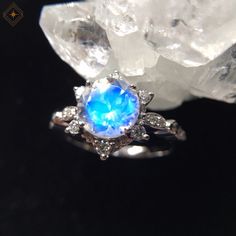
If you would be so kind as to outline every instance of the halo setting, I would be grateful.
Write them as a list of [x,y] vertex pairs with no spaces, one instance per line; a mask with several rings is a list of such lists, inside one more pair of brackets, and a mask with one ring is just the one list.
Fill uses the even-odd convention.
[[65,127],[65,132],[70,134],[78,139],[86,140],[86,143],[78,141],[77,144],[88,150],[95,150],[100,156],[101,160],[106,160],[110,154],[118,155],[123,152],[129,155],[126,150],[128,150],[128,145],[140,151],[144,152],[150,157],[166,155],[166,152],[152,151],[156,149],[131,145],[133,141],[141,142],[149,140],[150,136],[147,132],[146,128],[155,130],[151,133],[155,135],[170,135],[179,140],[185,140],[185,132],[178,125],[175,120],[166,120],[159,114],[152,112],[146,112],[146,108],[153,98],[154,93],[143,90],[139,90],[133,85],[126,83],[124,75],[116,71],[104,78],[99,79],[94,82],[87,82],[86,86],[74,87],[75,96],[77,101],[77,106],[70,106],[66,107],[60,112],[55,112],[52,118],[51,127],[58,126]]

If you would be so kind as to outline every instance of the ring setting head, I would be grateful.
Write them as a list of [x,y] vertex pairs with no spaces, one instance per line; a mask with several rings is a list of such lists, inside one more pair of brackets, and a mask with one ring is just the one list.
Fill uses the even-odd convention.
[[175,136],[179,139],[185,139],[185,133],[179,134],[179,128],[176,132],[171,125],[173,122],[169,123],[159,114],[152,112],[146,112],[146,106],[150,103],[153,98],[154,94],[144,90],[139,90],[134,86],[125,81],[125,77],[117,71],[116,71],[104,78],[99,79],[93,82],[86,83],[86,86],[74,87],[75,96],[77,101],[77,106],[71,106],[67,107],[61,112],[56,112],[53,117],[53,123],[56,124],[65,125],[65,132],[73,135],[78,135],[88,143],[93,146],[93,148],[100,156],[101,160],[105,160],[113,153],[130,144],[134,141],[140,142],[147,141],[150,137],[146,129],[148,127],[156,132],[160,131],[173,134]]
[[[83,148],[88,151],[94,151],[98,153],[101,160],[106,160],[110,155],[130,157],[135,156],[143,158],[147,158],[167,155],[173,150],[168,147],[164,150],[159,149],[155,142],[143,143],[154,136],[159,136],[168,139],[186,140],[186,136],[185,131],[180,127],[176,121],[171,119],[167,120],[163,118],[160,114],[153,112],[147,112],[146,108],[153,98],[154,94],[145,90],[140,90],[134,85],[126,82],[124,75],[116,71],[105,77],[92,82],[87,82],[85,86],[74,87],[74,91],[77,103],[77,106],[67,106],[62,111],[58,111],[53,114],[50,124],[50,128],[57,127],[62,127],[66,133],[71,135],[67,140],[78,146]],[[133,144],[130,144],[134,141],[137,141]],[[74,139],[72,136],[76,136]]]
[[153,99],[153,94],[143,90],[138,90],[135,85],[127,83],[124,76],[116,70],[115,72],[105,77],[92,82],[87,82],[85,86],[78,87],[74,87],[74,91],[77,102],[77,106],[75,107],[71,106],[64,109],[63,112],[63,117],[66,117],[66,121],[69,121],[68,125],[65,130],[66,133],[70,133],[72,135],[80,135],[89,143],[93,146],[95,151],[99,154],[101,159],[104,160],[108,158],[110,154],[129,144],[133,141],[148,140],[149,137],[143,125],[142,117],[144,116],[144,107]]
[[82,119],[85,125],[84,129],[88,132],[99,138],[103,138],[108,139],[120,137],[125,135],[125,130],[129,129],[137,122],[139,115],[140,109],[140,105],[139,98],[136,91],[132,89],[128,83],[124,80],[120,78],[113,78],[111,74],[110,76],[105,78],[99,79],[89,86],[87,86],[84,93],[83,93],[78,101],[78,105],[80,113],[79,114],[80,119]]

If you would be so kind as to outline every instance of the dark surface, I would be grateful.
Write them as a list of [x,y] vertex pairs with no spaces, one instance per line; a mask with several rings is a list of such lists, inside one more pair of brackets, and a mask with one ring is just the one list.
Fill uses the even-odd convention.
[[[173,117],[181,123],[187,132],[189,141],[178,145],[175,153],[167,158],[139,161],[112,158],[102,163],[97,157],[76,148],[60,139],[47,128],[51,113],[56,109],[75,102],[72,87],[83,82],[71,68],[59,59],[45,38],[38,25],[39,14],[42,5],[57,1],[35,1],[29,0],[16,2],[24,11],[25,17],[14,29],[1,18],[0,23],[1,68],[0,72],[1,84],[1,109],[0,180],[0,236],[41,236],[106,235],[171,235],[191,236],[212,235],[232,236],[236,234],[236,143],[235,139],[236,127],[236,106],[205,99],[187,103],[175,110],[163,113],[167,117]],[[0,13],[9,5],[10,1],[0,1]]]

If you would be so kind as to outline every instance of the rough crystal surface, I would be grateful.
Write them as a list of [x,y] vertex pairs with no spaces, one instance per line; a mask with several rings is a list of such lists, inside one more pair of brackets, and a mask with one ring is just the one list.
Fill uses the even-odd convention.
[[184,0],[180,1],[172,0],[95,0],[83,2],[76,2],[68,4],[59,4],[44,7],[41,15],[40,24],[51,45],[61,58],[74,68],[83,77],[92,81],[105,76],[116,69],[126,75],[127,82],[137,85],[139,89],[153,92],[155,96],[149,107],[153,109],[168,109],[176,107],[195,97],[206,97],[232,103],[236,103],[236,32],[235,28],[236,22],[236,0],[220,0],[216,1],[208,0]]
[[218,56],[233,44],[236,42],[236,31],[233,29],[236,23],[235,11],[236,7],[236,1],[232,0],[225,1],[221,0],[217,1],[207,0],[202,1],[198,0],[184,0],[180,1],[172,0],[160,0],[156,1],[150,1],[146,5],[148,9],[148,21],[145,27],[147,41],[150,42],[157,52],[166,57],[185,66],[197,66],[205,64]]
[[95,21],[93,14],[93,7],[88,3],[71,3],[69,4],[53,5],[44,7],[40,20],[40,24],[45,33],[46,36],[54,49],[62,59],[74,68],[81,75],[86,78],[92,78],[99,74],[108,62],[111,49],[105,30]]
[[139,100],[137,95],[129,86],[125,81],[117,79],[109,78],[104,78],[98,80],[94,82],[91,88],[87,88],[87,91],[83,95],[79,104],[78,105],[81,109],[81,116],[85,122],[84,128],[89,132],[100,138],[113,138],[121,136],[125,134],[125,130],[129,128],[134,125],[138,118],[139,114]]

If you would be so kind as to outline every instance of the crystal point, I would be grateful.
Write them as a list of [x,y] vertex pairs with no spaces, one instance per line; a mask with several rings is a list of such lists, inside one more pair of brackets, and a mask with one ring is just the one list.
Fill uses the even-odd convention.
[[180,1],[172,0],[90,0],[85,2],[77,2],[66,4],[49,5],[43,8],[40,20],[40,24],[51,45],[60,57],[86,79],[94,81],[107,75],[116,69],[124,74],[129,84],[136,84],[140,90],[147,90],[152,92],[156,95],[149,105],[150,109],[169,109],[174,108],[195,97],[205,97],[236,104],[236,32],[235,28],[236,22],[236,0],[219,0],[215,1],[209,0],[200,1],[196,0],[184,0]]
[[59,56],[80,74],[86,78],[93,78],[101,72],[108,62],[111,49],[106,33],[102,27],[95,21],[93,13],[93,8],[90,3],[73,3],[69,4],[52,5],[44,7],[41,15],[40,24],[52,46]]

